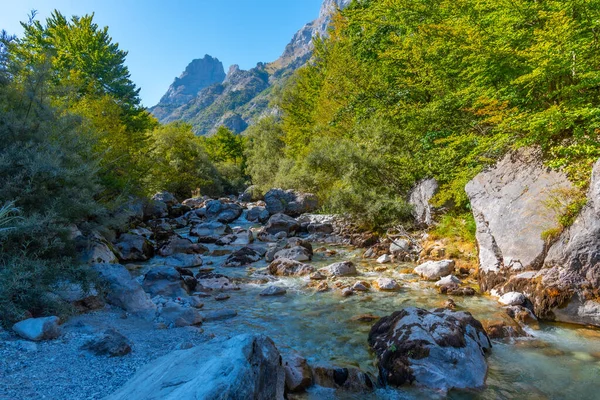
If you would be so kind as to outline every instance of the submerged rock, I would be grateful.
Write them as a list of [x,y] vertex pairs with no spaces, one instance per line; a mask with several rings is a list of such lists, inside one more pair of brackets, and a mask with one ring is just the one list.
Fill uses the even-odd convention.
[[260,296],[278,296],[286,294],[287,290],[284,288],[276,286],[269,286],[260,292]]
[[178,350],[157,359],[143,367],[121,388],[107,398],[107,400],[196,399],[237,399],[282,400],[284,395],[285,375],[280,354],[270,338],[260,335],[239,335],[225,341],[211,341],[204,345],[185,350]]
[[368,342],[377,355],[381,383],[397,386],[409,383],[413,383],[444,391],[455,389],[478,388],[484,386],[487,369],[486,355],[491,349],[491,344],[480,322],[475,319],[467,312],[456,312],[445,309],[430,311],[413,307],[409,307],[382,318],[373,326],[369,334]]

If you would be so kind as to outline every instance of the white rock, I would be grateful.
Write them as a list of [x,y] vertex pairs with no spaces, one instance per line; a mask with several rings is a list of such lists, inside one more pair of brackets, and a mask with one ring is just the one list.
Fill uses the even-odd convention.
[[382,264],[391,262],[391,258],[388,254],[384,254],[377,258],[376,262]]
[[498,302],[504,305],[514,306],[515,305],[521,305],[525,303],[526,299],[526,298],[522,293],[516,292],[508,292],[501,296],[498,300]]
[[425,278],[429,280],[437,280],[452,273],[454,271],[455,263],[453,260],[443,260],[439,261],[428,261],[418,266],[414,270],[414,272]]
[[380,278],[376,280],[377,288],[378,286],[379,290],[386,291],[396,291],[400,289],[400,287],[396,281],[392,279],[388,278]]
[[436,286],[443,286],[445,285],[454,283],[459,284],[460,282],[460,280],[456,277],[453,275],[449,275],[442,278],[435,283]]
[[37,318],[30,318],[19,322],[13,325],[12,329],[20,336],[26,339],[34,341],[54,339],[60,336],[61,330],[59,325],[60,319],[54,315],[49,317]]

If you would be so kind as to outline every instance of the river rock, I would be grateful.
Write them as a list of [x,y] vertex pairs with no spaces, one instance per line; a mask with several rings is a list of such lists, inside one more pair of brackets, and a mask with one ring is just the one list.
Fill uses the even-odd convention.
[[81,347],[82,349],[87,350],[99,356],[106,355],[113,357],[119,356],[123,356],[131,352],[131,346],[127,338],[114,328],[109,328],[101,335],[89,341]]
[[448,275],[438,280],[435,284],[435,286],[442,286],[454,284],[460,284],[460,280],[456,277],[453,275]]
[[194,243],[190,240],[186,238],[181,237],[177,235],[170,238],[167,242],[162,245],[158,251],[158,255],[165,257],[170,256],[174,254],[180,253],[191,254],[203,254],[209,251],[207,247],[199,243]]
[[50,340],[59,337],[62,333],[59,325],[60,319],[54,315],[49,317],[31,318],[16,323],[12,326],[13,331],[23,338],[31,341]]
[[200,267],[203,263],[202,255],[198,254],[192,254],[178,253],[170,256],[166,257],[162,260],[165,266],[171,267],[188,268]]
[[170,326],[180,327],[202,324],[202,317],[196,308],[190,307],[186,307],[182,304],[172,301],[168,301],[159,311],[159,318],[166,324]]
[[[364,283],[366,282],[358,281],[353,284],[352,289],[355,291],[367,291],[369,290],[367,284]],[[312,277],[311,278],[312,280]]]
[[219,274],[210,274],[206,275],[196,275],[198,285],[205,290],[239,290],[240,288],[227,277]]
[[258,206],[252,208],[248,210],[246,217],[247,220],[253,222],[257,221],[258,222],[262,223],[266,223],[270,217],[270,213],[269,212],[265,207]]
[[145,292],[140,284],[132,278],[130,274],[124,266],[117,264],[96,264],[91,267],[99,274],[99,276],[107,285],[107,290],[106,299],[108,303],[123,309],[128,312],[148,317],[153,317],[156,310],[156,307]]
[[396,291],[400,290],[400,286],[399,285],[395,280],[388,278],[379,278],[375,281],[375,285],[379,290],[384,291]]
[[211,200],[206,202],[205,206],[206,210],[205,215],[207,219],[211,220],[215,220],[225,224],[230,223],[234,221],[240,217],[243,211],[242,207],[235,203],[222,202],[221,200]]
[[285,232],[286,236],[292,236],[299,230],[300,226],[298,222],[293,218],[287,215],[280,213],[278,213],[271,216],[268,221],[264,228],[265,232],[271,235],[277,234],[281,232]]
[[254,202],[259,201],[263,199],[263,197],[259,188],[255,185],[250,186],[244,190],[244,192],[240,194],[238,198],[240,202]]
[[232,233],[231,228],[227,225],[217,221],[213,221],[194,225],[190,230],[190,235],[199,237],[199,241],[202,239],[203,242],[214,242],[222,236],[226,234]]
[[113,264],[118,263],[118,258],[113,250],[112,244],[106,240],[103,236],[96,232],[87,237],[80,236],[75,239],[75,244],[79,255],[79,259],[82,263],[91,265],[100,263]]
[[203,315],[203,321],[207,322],[230,319],[237,316],[237,312],[235,310],[229,309],[220,309],[222,310],[217,310],[206,312]]
[[264,199],[267,209],[271,215],[279,213],[284,213],[291,216],[298,216],[301,214],[313,212],[318,208],[319,204],[316,196],[312,194],[297,192],[292,190],[272,189],[265,194]]
[[169,206],[173,206],[179,204],[178,200],[176,199],[174,195],[166,191],[162,191],[157,193],[153,195],[151,199],[154,201],[157,201],[162,202]]
[[168,216],[168,205],[164,202],[157,200],[150,200],[144,207],[144,221],[160,218],[164,218]]
[[184,282],[181,278],[180,274],[174,267],[154,267],[145,274],[142,285],[145,291],[149,293],[153,297],[158,295],[169,298],[183,297],[187,295],[187,291],[185,287]]
[[218,301],[223,301],[228,299],[231,297],[228,294],[224,293],[219,293],[213,298]]
[[382,264],[389,263],[393,260],[391,258],[388,254],[384,254],[377,258],[376,262]]
[[411,244],[408,240],[404,239],[393,239],[389,247],[389,252],[393,255],[410,252]]
[[327,275],[340,276],[352,276],[358,274],[355,265],[350,261],[343,261],[341,262],[334,263],[326,267],[320,269],[319,271]]
[[413,206],[413,214],[418,225],[423,225],[428,226],[432,224],[432,211],[431,200],[438,190],[438,184],[436,180],[432,178],[420,181],[411,191],[409,195],[409,204]]
[[286,294],[287,290],[284,288],[276,286],[269,286],[260,292],[260,296],[278,296]]
[[260,335],[240,335],[224,341],[213,340],[204,345],[185,350],[177,350],[153,361],[143,367],[121,388],[107,398],[107,400],[196,399],[231,399],[284,400],[285,374],[280,354],[270,338]]
[[254,249],[249,247],[244,247],[238,250],[237,250],[230,254],[223,265],[225,267],[237,267],[246,266],[255,262],[259,261],[262,257],[260,253]]
[[309,223],[307,226],[307,230],[309,234],[313,235],[317,234],[318,235],[330,235],[334,230],[332,224],[328,223]]
[[516,292],[510,292],[503,294],[498,300],[499,303],[504,305],[511,306],[516,306],[523,305],[526,301],[526,297],[522,293]]
[[282,276],[301,276],[308,275],[315,272],[315,268],[310,265],[297,261],[283,258],[279,258],[270,263],[267,269],[271,275]]
[[311,261],[312,257],[308,250],[301,246],[293,246],[295,247],[282,249],[275,253],[274,259],[282,258],[294,260],[299,261]]
[[306,359],[297,354],[291,354],[283,359],[283,363],[285,372],[285,385],[286,391],[291,393],[304,391],[313,384],[312,373]]
[[314,384],[324,387],[331,388],[340,389],[351,392],[368,392],[373,390],[375,386],[373,379],[367,374],[355,368],[345,368],[325,366],[316,366],[312,368]]
[[454,271],[455,263],[453,260],[442,260],[440,261],[428,261],[418,266],[414,269],[414,272],[419,275],[428,280],[438,280],[441,278],[450,274]]
[[456,312],[445,309],[430,311],[413,307],[409,307],[382,318],[370,330],[368,341],[377,356],[380,380],[388,385],[399,386],[409,383],[413,383],[445,392],[451,389],[479,388],[484,386],[487,370],[486,354],[491,350],[491,343],[480,322],[475,319],[467,312]]

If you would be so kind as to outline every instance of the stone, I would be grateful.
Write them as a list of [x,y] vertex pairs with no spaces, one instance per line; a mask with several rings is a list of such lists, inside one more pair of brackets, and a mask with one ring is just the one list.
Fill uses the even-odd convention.
[[442,286],[452,284],[460,284],[460,280],[456,277],[453,275],[448,275],[438,280],[435,284],[435,286]]
[[287,215],[280,213],[278,213],[271,216],[268,221],[264,228],[265,232],[271,235],[279,234],[277,233],[284,232],[286,236],[292,236],[299,230],[300,226],[298,222],[293,218]]
[[256,222],[265,223],[269,220],[270,215],[268,211],[265,207],[258,206],[252,208],[248,210],[246,217],[247,220],[252,222]]
[[318,271],[315,272],[310,274],[309,278],[312,280],[323,280],[327,278],[326,276],[322,274]]
[[60,326],[60,319],[54,315],[49,317],[31,318],[20,321],[12,326],[13,331],[23,338],[28,340],[35,341],[56,339],[62,334]]
[[389,252],[393,255],[395,255],[401,253],[405,253],[409,252],[411,247],[411,243],[408,240],[404,239],[393,239],[389,247]]
[[510,306],[514,306],[523,305],[526,301],[526,297],[522,293],[516,292],[510,292],[503,294],[498,300],[499,303],[505,305]]
[[380,317],[376,315],[370,314],[361,314],[351,318],[351,321],[366,322],[372,322],[377,320],[381,318]]
[[154,267],[145,274],[142,284],[144,290],[152,296],[156,296],[158,295],[169,298],[183,297],[187,295],[188,291],[185,286],[180,274],[174,267]]
[[106,355],[113,357],[122,356],[131,353],[131,346],[127,338],[114,328],[109,328],[101,335],[89,341],[81,347],[82,349],[87,350],[99,356]]
[[355,368],[345,368],[325,366],[316,366],[312,368],[314,384],[324,387],[329,388],[341,389],[350,392],[369,392],[373,390],[375,386],[374,381],[369,375]]
[[454,272],[455,264],[454,260],[443,260],[439,261],[428,261],[416,267],[414,270],[415,273],[428,280],[438,280],[443,277],[449,275]]
[[195,236],[205,238],[209,238],[214,239],[214,241],[218,240],[222,236],[226,234],[232,233],[231,228],[227,225],[217,221],[213,221],[194,225],[190,230],[190,236]]
[[543,164],[540,150],[533,148],[525,148],[507,155],[493,167],[480,173],[466,185],[465,189],[469,198],[477,229],[476,234],[479,250],[480,272],[483,290],[492,290],[498,278],[496,276],[507,271],[521,271],[525,269],[538,269],[542,265],[547,248],[546,241],[541,237],[544,232],[557,226],[557,210],[549,206],[553,199],[562,192],[570,190],[572,186],[565,174],[550,169]]
[[295,247],[287,248],[283,249],[275,253],[274,259],[282,258],[294,260],[299,261],[309,261],[312,259],[312,255],[310,253],[305,247],[299,246],[293,246]]
[[79,255],[79,259],[82,263],[90,265],[102,263],[111,264],[118,263],[118,258],[113,249],[112,245],[102,236],[96,232],[87,237],[80,236],[75,239],[75,244]]
[[211,220],[215,220],[224,224],[230,223],[234,221],[240,217],[243,211],[242,207],[235,203],[223,202],[220,200],[210,200],[205,203],[206,210],[205,215],[207,219]]
[[247,187],[244,191],[238,198],[240,202],[254,202],[259,201],[263,199],[263,197],[260,190],[259,190],[258,186],[254,185],[250,185],[252,186]]
[[515,324],[513,325],[507,324],[506,321],[498,321],[488,322],[484,321],[483,325],[485,330],[487,334],[490,339],[503,339],[529,336],[522,329],[522,328]]
[[358,274],[355,265],[350,261],[343,261],[341,262],[334,263],[326,267],[320,269],[319,272],[326,274],[324,275],[343,276],[352,276]]
[[208,322],[228,319],[232,318],[236,316],[237,316],[237,312],[235,310],[227,309],[222,309],[220,310],[211,311],[203,313],[203,320],[204,322]]
[[438,190],[438,184],[436,180],[432,178],[419,181],[409,194],[409,204],[413,206],[413,215],[418,225],[430,226],[433,222],[432,215],[432,211],[431,200]]
[[381,291],[396,291],[400,290],[400,286],[395,280],[388,278],[378,278],[375,282],[375,287]]
[[219,293],[213,298],[218,301],[223,301],[228,299],[231,297],[228,294],[224,293]]
[[109,400],[198,399],[235,399],[284,400],[285,373],[280,354],[271,339],[262,335],[239,335],[227,340],[219,341],[213,340],[205,344],[185,350],[177,350],[153,361],[141,368],[124,386],[105,399]]
[[203,264],[203,260],[201,254],[194,254],[176,253],[162,259],[163,264],[168,267],[191,268],[198,267]]
[[319,292],[325,292],[329,290],[329,286],[328,286],[327,282],[320,282],[316,287],[316,291]]
[[333,224],[325,223],[309,223],[307,227],[307,230],[309,234],[313,235],[317,234],[322,235],[328,235],[333,233],[334,229],[332,225]]
[[278,296],[286,294],[287,290],[284,288],[276,286],[269,286],[260,292],[260,296]]
[[222,291],[225,290],[239,290],[239,286],[234,283],[227,277],[223,275],[217,274],[210,274],[208,275],[197,275],[197,284],[200,288],[204,289],[213,290],[218,290]]
[[408,307],[380,319],[370,330],[368,343],[377,356],[378,367],[381,381],[393,386],[398,386],[413,383],[444,392],[454,389],[472,389],[484,387],[487,370],[486,356],[491,350],[492,345],[481,323],[468,312],[457,312],[446,309],[439,309],[431,311],[413,307]]
[[308,275],[316,271],[313,266],[296,261],[283,258],[279,258],[270,263],[266,270],[272,275],[281,276],[301,276]]
[[353,284],[352,289],[355,291],[368,291],[369,289],[365,282],[359,281],[358,281]]
[[460,296],[472,296],[476,294],[476,290],[469,286],[460,287],[457,283],[452,282],[447,284],[442,285],[439,287],[440,293],[449,295]]
[[98,273],[100,277],[107,285],[106,299],[109,304],[113,305],[133,314],[138,314],[147,317],[153,317],[157,308],[144,291],[140,283],[133,279],[125,267],[119,264],[96,264],[91,267]]
[[158,249],[158,255],[165,257],[180,253],[191,254],[203,254],[208,252],[209,250],[207,247],[199,243],[194,243],[190,240],[176,235],[171,238]]
[[159,218],[164,218],[168,216],[168,205],[162,201],[154,200],[150,200],[144,207],[144,220],[146,221]]
[[168,301],[160,310],[159,318],[168,325],[172,325],[176,327],[181,327],[201,324],[203,320],[201,315],[198,310],[192,307],[187,307],[175,301]]
[[264,199],[267,209],[271,215],[279,213],[283,213],[292,216],[298,216],[301,214],[313,212],[318,208],[319,204],[316,196],[312,194],[297,192],[292,190],[272,189],[265,194]]
[[382,264],[389,263],[393,260],[391,258],[388,254],[384,254],[377,258],[376,262]]
[[249,247],[244,247],[230,254],[223,265],[225,267],[239,267],[246,266],[255,262],[259,261],[262,257],[260,253],[254,249]]
[[312,377],[312,373],[306,359],[297,354],[291,354],[283,359],[283,364],[285,372],[285,386],[286,392],[292,393],[304,391],[311,386],[313,382]]
[[162,191],[157,193],[153,195],[151,199],[154,201],[164,202],[167,206],[173,206],[179,204],[177,200],[174,195],[166,191]]

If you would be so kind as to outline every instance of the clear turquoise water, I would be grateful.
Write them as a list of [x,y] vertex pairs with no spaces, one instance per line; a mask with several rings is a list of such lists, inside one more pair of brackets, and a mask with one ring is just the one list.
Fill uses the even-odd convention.
[[[441,307],[447,297],[439,294],[431,283],[420,281],[413,275],[404,273],[410,265],[387,264],[386,272],[375,272],[374,268],[381,266],[361,258],[359,251],[348,248],[324,245],[330,249],[335,249],[339,253],[331,258],[318,252],[310,263],[318,267],[342,260],[354,260],[362,276],[346,280],[372,280],[382,275],[394,278],[404,288],[398,293],[369,292],[344,297],[336,290],[318,294],[306,287],[306,278],[286,278],[276,279],[264,273],[265,262],[256,263],[253,268],[224,268],[220,266],[226,257],[205,257],[205,261],[211,261],[216,272],[232,277],[255,279],[270,279],[270,283],[286,287],[288,291],[285,296],[264,298],[257,295],[268,284],[241,284],[242,290],[230,292],[231,298],[223,303],[207,298],[204,309],[208,311],[226,308],[237,310],[238,316],[229,320],[203,324],[206,332],[221,336],[245,332],[264,333],[271,337],[283,354],[294,350],[307,358],[310,364],[331,364],[339,366],[354,366],[376,374],[374,355],[368,351],[367,339],[371,324],[353,321],[352,317],[362,314],[388,315],[406,306],[432,308]],[[541,324],[538,330],[528,329],[533,338],[515,340],[509,343],[494,342],[492,353],[488,360],[489,367],[486,388],[476,392],[450,392],[450,399],[600,399],[600,330],[557,324]],[[496,301],[486,296],[454,297],[459,309],[469,311],[479,320],[508,318]],[[408,399],[443,398],[440,394],[420,388],[409,387],[401,389],[381,389],[370,395],[361,394],[355,395],[344,394],[342,398],[369,399]],[[335,399],[336,394],[330,389],[316,388],[303,397],[310,399]],[[322,245],[312,244],[315,249]]]

